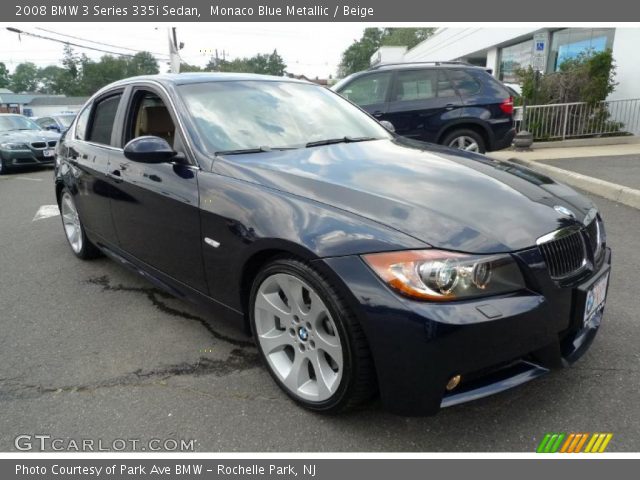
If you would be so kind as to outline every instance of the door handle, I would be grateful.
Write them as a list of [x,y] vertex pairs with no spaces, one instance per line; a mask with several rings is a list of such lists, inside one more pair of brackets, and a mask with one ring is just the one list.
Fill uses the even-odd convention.
[[455,108],[456,108],[456,104],[450,103],[448,104],[446,104],[445,107],[446,110],[451,110]]
[[383,112],[381,111],[374,111],[372,115],[377,118],[381,117],[383,114]]

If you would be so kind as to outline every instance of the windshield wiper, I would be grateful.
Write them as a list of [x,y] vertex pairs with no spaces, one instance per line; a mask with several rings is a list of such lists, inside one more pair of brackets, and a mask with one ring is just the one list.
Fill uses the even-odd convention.
[[361,137],[354,137],[347,136],[343,137],[309,142],[306,144],[306,148],[311,147],[335,144],[340,143],[352,143],[366,141],[376,140],[376,137],[369,137],[365,136]]
[[299,148],[297,147],[277,147],[261,146],[261,147],[242,149],[227,150],[219,151],[215,152],[215,156],[224,155],[250,154],[253,153],[267,152],[277,150],[289,150]]

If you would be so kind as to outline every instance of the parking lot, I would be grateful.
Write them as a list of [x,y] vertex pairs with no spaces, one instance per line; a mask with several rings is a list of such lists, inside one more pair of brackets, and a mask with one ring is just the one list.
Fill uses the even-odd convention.
[[640,211],[594,197],[605,219],[614,266],[603,326],[591,350],[573,367],[555,372],[515,390],[469,404],[444,410],[434,417],[406,418],[386,414],[376,402],[357,412],[331,417],[302,411],[280,392],[260,363],[252,343],[237,326],[221,323],[198,307],[178,301],[106,258],[84,263],[71,254],[57,216],[33,219],[40,207],[55,204],[51,170],[36,170],[0,176],[0,451],[15,450],[14,439],[19,434],[49,434],[56,437],[81,439],[150,438],[195,439],[196,451],[533,451],[545,432],[612,432],[614,436],[607,451],[638,451],[640,447],[640,303],[636,276],[640,270]]

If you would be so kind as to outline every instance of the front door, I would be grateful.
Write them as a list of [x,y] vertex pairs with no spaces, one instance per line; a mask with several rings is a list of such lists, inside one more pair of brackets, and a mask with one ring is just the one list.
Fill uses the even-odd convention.
[[[113,153],[109,175],[113,186],[112,213],[121,249],[134,257],[178,281],[203,292],[207,291],[202,258],[202,245],[199,210],[198,169],[186,160],[156,164],[149,164],[127,160],[122,149]],[[177,152],[185,153],[181,134],[176,127],[176,118],[162,94],[151,87],[137,87],[132,89],[123,123],[122,136],[122,146],[132,139],[141,136],[150,135],[164,138]]]

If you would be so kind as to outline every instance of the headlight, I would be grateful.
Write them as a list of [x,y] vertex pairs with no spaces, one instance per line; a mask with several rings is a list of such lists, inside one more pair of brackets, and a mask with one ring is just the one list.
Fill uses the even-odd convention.
[[28,150],[29,148],[26,144],[22,143],[0,143],[0,148],[7,150]]
[[507,254],[485,255],[472,255],[436,250],[414,250],[363,255],[364,260],[382,280],[395,290],[409,297],[434,301],[446,301],[512,292],[525,288],[524,281],[519,268],[511,256]]

